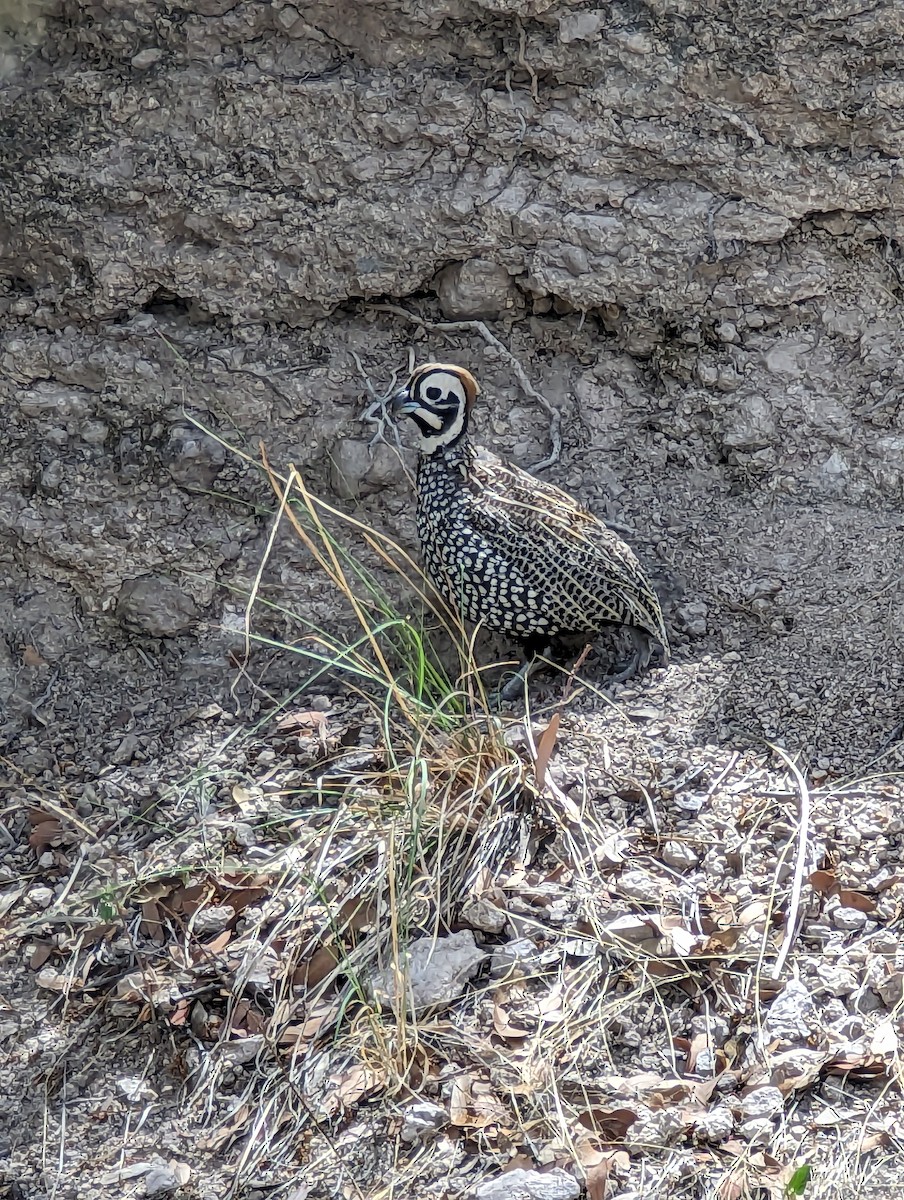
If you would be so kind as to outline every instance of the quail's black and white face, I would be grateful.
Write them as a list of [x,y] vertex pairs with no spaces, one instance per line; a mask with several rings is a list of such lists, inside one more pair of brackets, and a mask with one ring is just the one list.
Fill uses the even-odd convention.
[[416,369],[403,389],[392,400],[392,410],[396,416],[406,416],[414,423],[418,436],[418,448],[422,454],[429,455],[454,443],[466,430],[470,408],[479,390],[474,378],[466,369],[448,364],[427,364]]

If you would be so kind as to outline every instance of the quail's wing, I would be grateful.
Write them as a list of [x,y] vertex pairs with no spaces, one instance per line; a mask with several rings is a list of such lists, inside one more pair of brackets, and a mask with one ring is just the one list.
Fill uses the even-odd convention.
[[550,575],[550,555],[554,555],[555,572],[568,588],[569,596],[588,619],[636,625],[649,631],[667,650],[668,644],[660,603],[633,552],[622,539],[562,490],[533,476],[485,451],[481,451],[473,467],[474,486],[469,506],[472,523],[493,545],[515,547],[527,543],[535,550],[526,560],[519,554],[519,571],[531,571],[535,588],[546,591]]

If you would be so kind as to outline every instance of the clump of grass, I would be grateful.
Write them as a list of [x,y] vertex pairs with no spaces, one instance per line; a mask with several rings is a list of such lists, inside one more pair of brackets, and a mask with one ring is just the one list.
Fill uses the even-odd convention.
[[[262,466],[278,501],[266,554],[246,602],[247,654],[256,643],[285,650],[307,664],[306,687],[329,675],[368,714],[376,735],[375,765],[366,772],[333,770],[329,762],[294,794],[278,821],[292,828],[293,844],[269,866],[281,871],[271,890],[282,911],[260,927],[260,938],[285,956],[266,1029],[269,1049],[248,1085],[258,1109],[265,1095],[268,1120],[257,1123],[242,1163],[243,1171],[285,1157],[285,1124],[301,1128],[342,1109],[343,1080],[358,1074],[365,1092],[379,1091],[388,1097],[416,1092],[435,1054],[422,1039],[421,1019],[407,1004],[407,947],[414,937],[439,937],[451,930],[465,901],[480,894],[482,879],[493,878],[512,849],[512,839],[532,790],[529,766],[507,743],[502,723],[492,714],[469,635],[410,558],[393,540],[313,495],[294,466],[278,475],[262,452]],[[303,545],[343,611],[342,636],[280,606],[280,613],[300,634],[281,643],[254,630],[257,606],[275,607],[262,593],[263,569],[285,521]],[[368,986],[376,970],[389,967],[398,983],[393,1011],[383,1011]],[[203,1092],[211,1097],[220,1085],[221,1070],[214,1056],[205,1065]],[[327,1060],[336,1091],[333,1099],[321,1086]],[[236,972],[232,1006],[242,1002],[242,972]],[[404,599],[395,601],[381,579],[393,579]]]

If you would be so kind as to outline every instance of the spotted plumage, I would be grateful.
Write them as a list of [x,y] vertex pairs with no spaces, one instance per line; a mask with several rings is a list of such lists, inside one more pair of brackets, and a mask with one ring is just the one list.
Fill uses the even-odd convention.
[[624,626],[631,635],[636,651],[629,668],[614,678],[624,679],[649,665],[654,640],[660,644],[668,661],[668,641],[659,601],[633,552],[620,537],[564,492],[470,442],[467,423],[479,390],[471,373],[453,365],[428,364],[417,369],[392,404],[396,413],[412,419],[421,453],[417,474],[417,524],[427,573],[440,592],[458,607],[465,619],[514,636],[525,644],[528,662],[557,635],[594,635],[611,626]]

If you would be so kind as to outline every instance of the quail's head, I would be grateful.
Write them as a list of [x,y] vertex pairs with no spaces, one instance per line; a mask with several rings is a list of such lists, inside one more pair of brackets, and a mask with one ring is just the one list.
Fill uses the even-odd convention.
[[454,444],[466,432],[469,413],[480,390],[473,375],[466,369],[455,365],[430,363],[419,367],[414,371],[405,386],[393,397],[392,408],[394,415],[410,418],[416,428],[418,447],[421,453],[429,455]]

